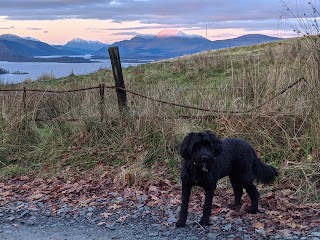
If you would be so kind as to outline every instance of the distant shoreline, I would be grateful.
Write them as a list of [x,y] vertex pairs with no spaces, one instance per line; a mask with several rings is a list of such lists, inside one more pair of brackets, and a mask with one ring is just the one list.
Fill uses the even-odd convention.
[[18,71],[11,72],[5,69],[1,68],[0,69],[0,75],[8,74],[21,75],[25,75],[30,74],[28,72],[24,72]]
[[94,63],[99,61],[92,61],[91,59],[87,59],[80,57],[67,57],[69,56],[61,57],[46,58],[28,57],[15,56],[12,56],[8,57],[0,57],[0,61],[15,62],[46,62],[65,63]]

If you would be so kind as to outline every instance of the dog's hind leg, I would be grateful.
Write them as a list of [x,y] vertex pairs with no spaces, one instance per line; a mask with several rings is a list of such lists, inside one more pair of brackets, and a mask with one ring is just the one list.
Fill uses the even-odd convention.
[[249,213],[255,213],[259,212],[258,207],[259,193],[254,184],[252,183],[254,182],[250,182],[248,183],[244,183],[243,186],[248,194],[251,200],[251,206],[246,211]]
[[211,224],[209,222],[211,213],[212,203],[214,193],[214,189],[208,188],[210,189],[205,189],[205,200],[203,210],[203,215],[199,223],[203,226]]
[[229,177],[231,182],[234,193],[234,204],[231,206],[234,207],[241,206],[241,200],[243,193],[243,188],[239,180],[240,179],[238,179],[234,177],[231,176]]
[[182,199],[181,208],[180,212],[179,219],[176,224],[176,227],[183,227],[187,224],[186,223],[188,212],[188,208],[191,192],[191,185],[186,183],[182,183]]

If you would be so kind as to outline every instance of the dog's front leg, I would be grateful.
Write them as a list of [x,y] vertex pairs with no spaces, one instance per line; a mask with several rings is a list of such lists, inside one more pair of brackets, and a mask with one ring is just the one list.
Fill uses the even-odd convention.
[[210,188],[206,189],[205,190],[205,200],[203,210],[203,215],[200,221],[200,223],[202,226],[209,225],[209,223],[211,212],[212,202],[214,193],[214,189]]
[[188,208],[191,192],[191,188],[192,186],[190,184],[183,181],[182,184],[182,200],[180,213],[178,222],[176,223],[176,227],[183,227],[187,224],[186,223],[188,212]]

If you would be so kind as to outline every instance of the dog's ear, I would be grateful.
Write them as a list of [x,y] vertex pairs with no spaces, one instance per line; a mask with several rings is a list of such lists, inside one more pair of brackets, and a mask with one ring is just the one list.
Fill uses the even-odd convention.
[[220,155],[222,151],[222,143],[220,139],[212,132],[210,131],[206,131],[206,133],[208,136],[210,140],[211,145],[214,150],[214,157],[216,157]]
[[190,159],[190,154],[192,150],[192,138],[194,137],[195,133],[192,132],[188,134],[184,139],[180,145],[180,154],[182,158],[186,160]]

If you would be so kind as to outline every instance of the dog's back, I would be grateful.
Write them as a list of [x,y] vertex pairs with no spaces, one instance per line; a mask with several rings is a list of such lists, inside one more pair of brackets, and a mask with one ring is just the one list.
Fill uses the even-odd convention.
[[227,138],[221,139],[222,145],[222,151],[220,155],[216,158],[217,164],[217,177],[221,178],[228,175],[239,175],[239,177],[247,176],[247,177],[251,176],[255,178],[260,182],[265,183],[271,183],[278,174],[277,170],[273,167],[266,164],[259,159],[255,151],[251,145],[246,141],[242,139],[238,138]]

